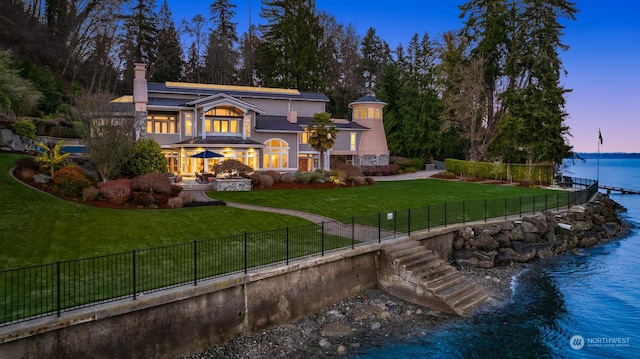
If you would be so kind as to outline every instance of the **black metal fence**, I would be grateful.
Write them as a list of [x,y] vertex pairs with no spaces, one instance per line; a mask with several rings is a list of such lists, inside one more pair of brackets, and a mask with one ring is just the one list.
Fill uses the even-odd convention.
[[323,256],[329,252],[393,238],[417,231],[458,224],[515,216],[547,210],[564,208],[574,204],[587,202],[599,189],[594,180],[573,179],[572,184],[577,187],[587,185],[586,189],[525,197],[468,201],[441,204],[350,218],[340,221],[333,221],[199,241],[76,260],[64,261],[24,268],[0,271],[0,327],[51,315],[59,316],[64,312],[127,298],[137,299],[140,295],[178,286],[196,285],[203,280],[238,273],[246,273],[250,270],[276,264],[288,264],[293,260],[314,256]]

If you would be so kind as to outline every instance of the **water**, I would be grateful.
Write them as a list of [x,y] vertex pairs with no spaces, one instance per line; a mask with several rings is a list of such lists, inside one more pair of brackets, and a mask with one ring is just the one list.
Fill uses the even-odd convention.
[[[470,318],[462,318],[428,331],[425,336],[401,342],[396,341],[361,354],[357,358],[589,358],[640,358],[640,247],[640,233],[635,229],[628,237],[575,254],[562,255],[532,264],[514,280],[514,293],[512,299],[498,310],[478,314]],[[599,177],[601,184],[640,190],[640,159],[600,159]],[[619,195],[612,194],[611,198],[629,209],[624,215],[631,223],[640,224],[640,195]],[[570,166],[565,174],[575,177],[596,179],[597,173],[597,159],[590,159]],[[573,349],[571,343],[584,345],[579,349]],[[571,341],[579,336],[583,341]]]

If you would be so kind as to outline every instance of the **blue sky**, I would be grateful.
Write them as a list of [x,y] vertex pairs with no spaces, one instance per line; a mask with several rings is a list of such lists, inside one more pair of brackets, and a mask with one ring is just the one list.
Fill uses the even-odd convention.
[[[640,152],[640,58],[640,21],[637,17],[640,12],[640,2],[631,0],[613,1],[591,0],[577,1],[579,11],[577,21],[567,22],[563,42],[571,47],[561,55],[568,74],[563,80],[563,86],[574,90],[567,97],[566,111],[569,115],[566,123],[570,128],[569,141],[577,152],[596,152],[598,148],[598,129],[602,131],[603,141],[600,152]],[[462,25],[457,6],[466,0],[316,0],[316,7],[333,15],[342,24],[354,24],[359,34],[364,35],[369,27],[375,28],[378,35],[394,49],[400,43],[406,46],[414,32],[420,35],[426,32],[434,39],[447,30],[459,29]],[[245,33],[250,19],[255,24],[260,23],[261,0],[231,0],[237,5],[235,21],[238,25],[238,34]],[[199,13],[208,18],[210,1],[167,0],[177,22],[190,18]]]

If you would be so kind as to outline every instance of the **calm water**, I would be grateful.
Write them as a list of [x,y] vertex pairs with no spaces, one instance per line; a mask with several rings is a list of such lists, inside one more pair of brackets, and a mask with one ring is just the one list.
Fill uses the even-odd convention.
[[[563,255],[531,265],[514,280],[512,300],[497,311],[478,314],[471,318],[458,320],[427,332],[425,336],[410,339],[404,342],[394,342],[361,354],[358,358],[576,358],[639,358],[640,352],[640,233],[635,230],[627,238],[574,254]],[[640,159],[600,159],[599,180],[603,184],[640,190]],[[612,198],[626,207],[628,211],[624,216],[633,223],[640,224],[640,195],[612,195]],[[597,159],[576,163],[568,168],[568,176],[596,179]],[[582,337],[584,346],[578,350],[571,347],[572,338],[578,335]]]

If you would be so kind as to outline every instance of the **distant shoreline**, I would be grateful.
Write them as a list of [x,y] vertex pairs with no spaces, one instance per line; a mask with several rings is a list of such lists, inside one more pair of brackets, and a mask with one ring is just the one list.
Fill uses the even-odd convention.
[[640,159],[640,153],[625,153],[617,152],[599,153],[601,154],[595,153],[584,153],[576,152],[577,159],[583,158],[581,159],[594,159],[598,158],[603,159]]

